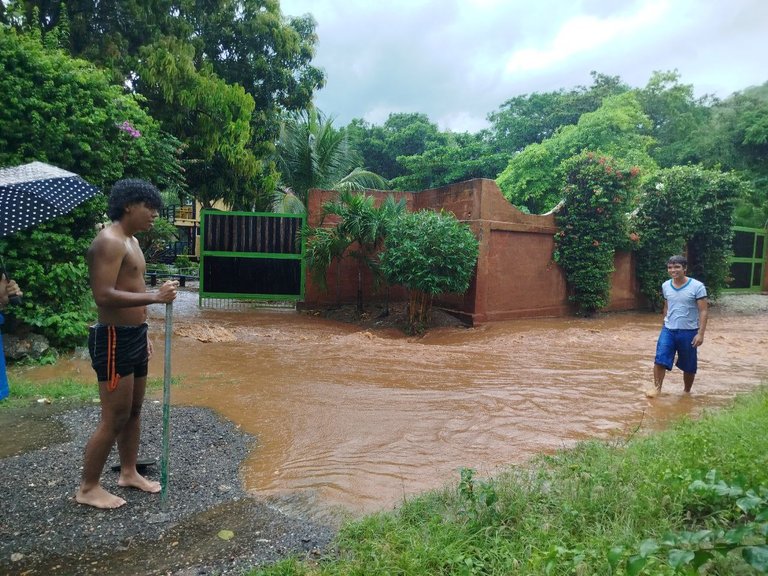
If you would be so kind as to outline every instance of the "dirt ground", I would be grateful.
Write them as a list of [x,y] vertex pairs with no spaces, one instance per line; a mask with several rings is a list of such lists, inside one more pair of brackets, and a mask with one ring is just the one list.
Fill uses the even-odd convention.
[[[308,309],[305,313],[314,316],[318,316],[332,320],[356,325],[366,329],[396,329],[407,332],[407,302],[395,302],[388,305],[379,303],[365,305],[362,312],[358,311],[357,306],[352,304],[320,309]],[[438,308],[433,308],[427,328],[446,327],[461,327],[465,325],[460,319]]]
[[[404,332],[407,331],[407,302],[395,302],[388,305],[378,303],[365,305],[362,313],[358,311],[356,305],[351,304],[320,309],[309,309],[304,312],[311,315],[351,324],[370,330],[383,329],[398,329]],[[748,293],[746,294],[726,294],[721,296],[715,301],[710,301],[710,309],[715,314],[729,313],[738,314],[750,314],[768,312],[768,293],[761,294]],[[458,327],[467,326],[460,319],[439,308],[435,307],[432,311],[431,317],[427,328],[450,327]]]

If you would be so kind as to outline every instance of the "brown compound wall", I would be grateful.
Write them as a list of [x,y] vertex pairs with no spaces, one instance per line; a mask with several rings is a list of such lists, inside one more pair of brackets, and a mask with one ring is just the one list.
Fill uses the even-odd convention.
[[[405,197],[409,210],[431,209],[448,211],[469,225],[480,241],[480,248],[477,269],[469,290],[463,295],[447,295],[440,297],[435,304],[464,318],[473,324],[512,318],[567,315],[573,313],[568,297],[563,271],[551,261],[554,244],[553,237],[557,230],[553,215],[528,215],[517,210],[504,198],[493,180],[476,179],[418,193],[397,193],[396,197]],[[328,290],[323,292],[308,275],[304,306],[328,305],[355,302],[357,290],[357,266],[353,259],[345,258],[340,265],[333,265],[327,274]],[[639,302],[631,253],[620,253],[616,258],[609,310],[626,310],[636,308]],[[309,225],[319,225],[322,204],[334,196],[335,192],[312,190],[308,202]],[[363,270],[365,302],[383,300],[387,296],[386,288],[375,289],[369,271]],[[392,300],[404,299],[406,291],[396,286],[390,289],[389,296]],[[371,193],[381,202],[390,193],[377,191]]]

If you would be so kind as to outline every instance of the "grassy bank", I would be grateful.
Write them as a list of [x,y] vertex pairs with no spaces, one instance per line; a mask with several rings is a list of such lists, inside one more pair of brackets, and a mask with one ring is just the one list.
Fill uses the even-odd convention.
[[[61,378],[43,382],[33,382],[22,379],[9,379],[9,386],[10,392],[9,396],[0,402],[0,409],[27,406],[39,400],[46,402],[62,402],[75,403],[90,402],[94,399],[98,399],[98,388],[95,380],[86,382],[70,378]],[[147,384],[147,391],[161,389],[163,385],[163,377],[149,377]],[[174,384],[176,379],[171,379]]]
[[318,563],[293,559],[250,573],[257,576],[340,575],[633,575],[700,574],[738,576],[768,572],[768,388],[738,399],[730,409],[709,413],[694,421],[682,420],[665,432],[614,443],[587,442],[552,456],[540,457],[525,468],[516,469],[487,482],[476,478],[471,470],[463,470],[455,486],[410,500],[395,512],[380,513],[345,526],[339,533],[335,553]]

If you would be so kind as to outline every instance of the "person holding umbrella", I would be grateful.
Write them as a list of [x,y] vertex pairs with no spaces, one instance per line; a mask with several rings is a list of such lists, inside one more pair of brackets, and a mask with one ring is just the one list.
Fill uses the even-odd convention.
[[[96,195],[100,190],[76,174],[45,163],[35,161],[17,166],[0,168],[0,238],[9,236],[67,213],[86,200]],[[3,261],[0,256],[0,310],[10,304],[20,304],[22,294],[18,286],[8,275]],[[0,400],[7,396],[9,392],[6,377],[4,356],[0,355]],[[0,325],[4,318],[0,313]],[[0,348],[2,348],[2,340],[0,336]]]
[[[23,294],[15,281],[8,278],[3,268],[0,272],[0,310],[4,310],[10,302],[21,297]],[[0,401],[9,396],[9,389],[6,371],[4,354],[0,353]],[[0,333],[0,352],[2,352],[3,346],[2,336]],[[0,313],[0,325],[4,324],[4,318],[2,313]]]
[[144,398],[149,358],[152,353],[152,345],[148,337],[147,304],[170,303],[176,298],[178,281],[167,281],[156,291],[148,292],[144,281],[145,259],[134,234],[151,229],[162,205],[162,200],[156,187],[143,180],[129,179],[119,181],[112,188],[108,204],[108,216],[113,222],[97,234],[87,253],[91,289],[98,311],[98,323],[89,329],[89,349],[93,367],[97,375],[101,405],[101,417],[98,426],[85,447],[82,480],[75,497],[77,502],[99,508],[117,508],[127,503],[124,499],[107,491],[100,485],[100,477],[112,447],[117,442],[120,460],[119,486],[135,488],[150,493],[161,492],[160,482],[151,481],[139,474],[136,468],[140,435],[140,415]]

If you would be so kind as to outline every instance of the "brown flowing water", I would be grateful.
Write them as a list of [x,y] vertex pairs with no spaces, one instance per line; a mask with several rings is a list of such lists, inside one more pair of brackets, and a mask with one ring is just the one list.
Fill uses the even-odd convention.
[[[682,374],[676,369],[666,377],[663,396],[651,401],[642,392],[649,386],[653,352],[662,317],[646,313],[607,314],[594,319],[558,318],[499,322],[475,328],[437,328],[420,337],[408,337],[393,329],[371,331],[289,310],[200,310],[194,292],[183,292],[174,307],[173,374],[181,380],[172,390],[173,403],[210,407],[259,439],[241,472],[247,489],[288,511],[316,517],[369,512],[392,507],[410,495],[457,481],[459,468],[470,467],[485,475],[588,438],[609,438],[662,427],[674,418],[721,405],[767,378],[768,314],[734,315],[713,311],[700,357],[699,373],[691,395],[682,393]],[[163,308],[156,306],[151,311],[155,348],[150,375],[163,375]],[[93,375],[85,361],[69,362],[70,369],[89,379]],[[31,378],[44,378],[49,374],[44,366],[26,374]]]

